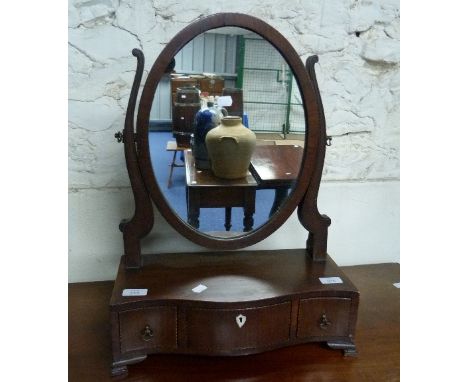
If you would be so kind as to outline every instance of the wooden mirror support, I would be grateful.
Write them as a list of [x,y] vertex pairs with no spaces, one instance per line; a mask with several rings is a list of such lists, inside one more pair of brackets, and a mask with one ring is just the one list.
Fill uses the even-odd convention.
[[[318,212],[317,201],[327,141],[323,108],[314,69],[318,56],[309,57],[304,65],[288,41],[268,24],[251,16],[231,13],[222,13],[203,18],[185,28],[167,45],[150,70],[140,100],[136,132],[134,124],[134,116],[144,65],[144,54],[136,48],[132,52],[137,59],[137,69],[129,100],[123,133],[117,133],[116,138],[124,143],[126,163],[135,201],[135,211],[132,218],[121,222],[119,227],[123,234],[124,248],[110,304],[113,358],[112,375],[127,374],[127,365],[144,360],[148,354],[162,353],[228,356],[252,354],[301,343],[324,342],[334,349],[342,349],[346,355],[356,354],[354,339],[359,297],[357,289],[327,254],[327,234],[331,220]],[[171,210],[157,184],[150,161],[148,136],[149,114],[157,85],[176,53],[189,41],[204,31],[225,26],[236,26],[255,32],[276,47],[293,71],[302,95],[306,120],[306,135],[302,165],[296,187],[279,212],[260,228],[241,236],[227,239],[209,237],[187,225]],[[197,244],[213,249],[213,252],[141,255],[140,241],[153,227],[153,202],[170,224],[180,233]],[[309,233],[303,249],[228,251],[251,245],[267,237],[284,223],[297,207],[300,222]]]

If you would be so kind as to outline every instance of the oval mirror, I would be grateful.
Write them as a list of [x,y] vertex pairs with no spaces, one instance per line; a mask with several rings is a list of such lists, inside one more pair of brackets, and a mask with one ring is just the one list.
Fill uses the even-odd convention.
[[149,141],[151,161],[158,185],[171,208],[183,221],[206,235],[218,237],[237,237],[262,226],[279,211],[296,185],[303,155],[305,122],[302,98],[295,78],[288,64],[274,46],[257,34],[239,27],[223,27],[210,30],[195,37],[177,53],[158,85],[150,113]]
[[282,35],[266,23],[251,16],[232,13],[221,13],[200,19],[186,27],[168,43],[151,68],[141,95],[137,121],[138,162],[146,188],[162,215],[182,235],[200,245],[216,249],[236,249],[251,245],[265,238],[281,226],[303,199],[310,184],[316,184],[317,149],[321,139],[320,130],[321,118],[318,91],[297,53]]

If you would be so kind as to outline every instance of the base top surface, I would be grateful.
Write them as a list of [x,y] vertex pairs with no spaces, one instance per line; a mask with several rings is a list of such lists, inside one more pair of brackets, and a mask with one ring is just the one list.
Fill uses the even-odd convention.
[[[128,304],[135,304],[158,300],[184,300],[195,302],[231,303],[277,299],[301,293],[310,293],[341,296],[359,292],[329,256],[324,262],[314,262],[304,249],[287,249],[289,250],[183,253],[144,255],[142,268],[127,270],[121,261],[111,300],[111,308],[118,309]],[[146,296],[122,297],[123,289],[149,289]],[[343,283],[333,284],[322,284],[320,278],[324,277],[339,277]],[[192,289],[201,285],[207,288],[197,294]]]

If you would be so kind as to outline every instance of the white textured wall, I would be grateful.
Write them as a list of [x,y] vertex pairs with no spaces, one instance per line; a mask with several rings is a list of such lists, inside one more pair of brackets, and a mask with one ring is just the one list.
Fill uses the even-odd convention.
[[[116,143],[112,135],[123,128],[125,112],[136,63],[130,51],[137,46],[145,52],[147,70],[173,34],[200,16],[224,11],[240,12],[259,17],[276,28],[290,41],[304,61],[309,55],[318,54],[320,60],[317,71],[327,122],[328,135],[333,136],[333,145],[328,148],[320,197],[320,210],[332,218],[329,236],[329,251],[339,264],[356,264],[399,260],[399,2],[392,0],[371,1],[347,0],[287,0],[267,1],[255,0],[219,1],[85,0],[71,0],[69,6],[69,272],[71,281],[113,279],[123,249],[121,235],[117,228],[121,218],[130,216],[133,208],[122,145]],[[164,233],[155,233],[145,241],[145,252],[192,250],[200,249],[180,237],[159,217],[157,225]],[[303,245],[306,234],[294,216],[272,237],[256,246],[260,248],[278,248],[297,247]]]

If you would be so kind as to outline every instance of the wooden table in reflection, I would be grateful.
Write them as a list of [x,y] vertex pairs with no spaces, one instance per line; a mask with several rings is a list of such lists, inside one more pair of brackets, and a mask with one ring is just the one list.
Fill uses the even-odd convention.
[[225,180],[214,176],[211,170],[200,170],[196,169],[194,159],[191,150],[185,150],[185,157],[186,179],[186,191],[187,205],[188,223],[194,227],[199,229],[199,222],[200,208],[225,208],[225,227],[228,232],[231,227],[231,211],[232,207],[242,207],[244,210],[244,232],[252,230],[254,221],[253,216],[255,212],[255,200],[257,184],[252,175],[248,174],[245,178],[232,180]]
[[265,145],[261,146],[257,146],[251,160],[250,170],[258,185],[258,189],[275,189],[275,198],[270,213],[270,217],[279,209],[286,198],[289,190],[296,182],[301,165],[303,153],[303,148],[298,145]]

